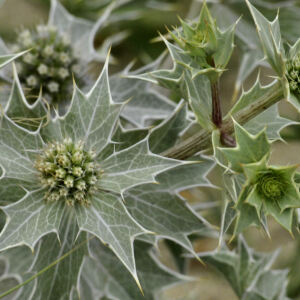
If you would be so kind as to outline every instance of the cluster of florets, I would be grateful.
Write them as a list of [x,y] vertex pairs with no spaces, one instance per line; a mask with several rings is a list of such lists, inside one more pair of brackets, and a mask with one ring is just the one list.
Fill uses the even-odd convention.
[[27,95],[31,95],[34,99],[39,93],[42,87],[43,95],[50,104],[55,104],[67,98],[72,94],[73,84],[72,74],[77,75],[81,68],[70,43],[70,38],[66,35],[61,35],[58,31],[56,27],[50,26],[45,26],[39,25],[34,31],[26,30],[21,31],[18,35],[17,42],[10,47],[13,52],[18,52],[29,49],[31,50],[20,58],[16,64],[19,77],[22,84]]
[[260,173],[258,177],[256,182],[258,190],[262,197],[268,200],[268,199],[273,200],[280,200],[286,191],[287,185],[287,184],[284,177],[279,170],[270,169]]
[[292,93],[296,94],[296,95],[300,96],[300,51],[296,56],[287,63],[287,76],[289,83],[290,88]]
[[57,142],[49,144],[43,152],[38,158],[35,165],[40,174],[41,184],[48,189],[45,195],[46,201],[53,202],[63,200],[69,205],[73,206],[77,203],[86,206],[90,205],[90,199],[91,195],[96,189],[96,182],[100,179],[102,172],[99,165],[94,161],[95,157],[95,153],[91,151],[86,151],[83,149],[84,145],[81,141],[76,143],[75,143],[69,138],[58,144]]
[[209,36],[208,36],[207,32],[202,31],[197,25],[200,25],[198,24],[188,25],[188,24],[181,21],[183,25],[183,27],[182,31],[176,30],[175,34],[171,32],[170,33],[172,37],[180,47],[186,51],[191,55],[196,57],[200,56],[205,57],[207,54],[209,41],[208,40]]

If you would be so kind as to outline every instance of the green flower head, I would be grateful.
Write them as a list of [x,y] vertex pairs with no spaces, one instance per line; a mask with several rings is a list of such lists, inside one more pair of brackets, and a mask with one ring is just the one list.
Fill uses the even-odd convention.
[[34,31],[24,30],[17,35],[17,43],[11,46],[12,52],[20,52],[31,48],[31,51],[27,53],[18,60],[16,65],[20,81],[26,94],[28,99],[36,100],[42,88],[43,95],[49,103],[55,105],[67,98],[71,98],[73,87],[73,73],[77,79],[82,68],[80,65],[80,60],[75,56],[73,47],[70,43],[70,38],[68,34],[62,35],[56,27],[39,25]]
[[218,27],[215,21],[211,15],[205,2],[204,1],[198,21],[190,24],[180,19],[181,24],[181,28],[177,29],[173,32],[170,31],[170,35],[175,41],[189,56],[193,57],[202,68],[211,68],[224,69],[226,66],[231,56],[233,50],[234,44],[233,45],[235,23],[223,32]]
[[228,168],[244,185],[239,184],[241,190],[236,201],[235,207],[237,210],[237,216],[235,230],[235,235],[241,232],[250,225],[262,226],[267,231],[266,216],[271,215],[284,227],[291,232],[292,222],[293,216],[295,209],[300,207],[300,195],[294,177],[297,166],[289,166],[285,167],[271,166],[268,163],[270,155],[271,146],[266,133],[266,128],[255,135],[250,134],[247,130],[234,121],[235,135],[237,146],[234,148],[218,148],[223,155],[224,159],[228,160]]
[[263,197],[266,199],[271,200],[280,200],[282,196],[283,196],[288,185],[288,183],[286,182],[284,177],[279,170],[273,169],[269,169],[267,170],[262,172],[258,175],[256,183],[257,185],[258,191],[261,195]]
[[245,209],[245,205],[252,207],[255,212],[256,210],[256,217],[254,214],[252,222],[255,223],[257,219],[262,222],[263,216],[270,215],[274,217],[278,223],[291,232],[292,221],[295,208],[300,208],[300,196],[299,191],[294,180],[294,176],[297,168],[297,166],[289,166],[285,167],[271,166],[267,165],[267,155],[260,160],[260,161],[253,163],[243,165],[244,174],[246,175],[247,180],[239,197],[237,208],[243,213],[242,210]]
[[298,98],[300,99],[300,50],[296,55],[288,60],[286,64],[287,72],[287,74],[286,74],[289,84],[291,92]]
[[78,203],[86,206],[90,205],[90,199],[95,188],[96,183],[101,176],[101,170],[99,165],[94,161],[95,153],[91,151],[88,152],[84,150],[84,143],[80,142],[80,141],[75,144],[72,140],[67,138],[61,143],[50,143],[42,152],[35,164],[36,169],[40,172],[40,179],[42,184],[47,188],[47,192],[45,194],[45,199],[50,202],[64,199],[68,205],[74,206],[74,204]]

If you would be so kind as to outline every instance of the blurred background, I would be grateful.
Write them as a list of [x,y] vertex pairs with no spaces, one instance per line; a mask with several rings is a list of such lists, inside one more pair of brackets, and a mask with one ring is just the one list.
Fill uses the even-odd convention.
[[[115,58],[115,62],[110,69],[111,73],[118,72],[134,60],[136,68],[151,62],[165,50],[163,42],[153,42],[159,33],[166,34],[166,28],[178,25],[178,16],[192,20],[199,14],[201,7],[201,1],[189,0],[125,0],[119,2],[108,23],[97,35],[94,46],[99,46],[112,37],[115,42],[112,49],[112,54]],[[224,111],[228,110],[233,101],[238,97],[242,83],[246,91],[256,80],[259,65],[261,72],[261,79],[264,84],[271,82],[273,73],[263,64],[258,63],[259,59],[259,49],[251,66],[252,68],[244,82],[237,82],[240,72],[239,68],[243,59],[243,54],[256,34],[250,15],[243,0],[213,0],[210,4],[213,13],[222,27],[235,22],[242,14],[243,18],[238,27],[241,31],[236,42],[237,46],[229,65],[221,81],[221,91],[222,103]],[[208,266],[204,266],[195,260],[174,259],[171,252],[181,254],[181,249],[170,242],[160,241],[160,247],[161,253],[160,258],[168,267],[196,277],[197,280],[170,288],[160,293],[159,299],[168,300],[194,300],[198,299],[211,300],[233,300],[237,299],[229,285],[223,277]],[[259,251],[273,251],[278,248],[282,250],[273,268],[290,268],[288,292],[289,297],[300,300],[300,238],[299,234],[292,237],[276,223],[270,220],[272,241],[261,231],[253,228],[247,230],[245,235],[250,246]],[[4,40],[9,41],[13,40],[17,30],[23,27],[32,28],[35,24],[46,23],[50,4],[48,0],[7,0],[2,5],[0,11],[0,35]],[[276,16],[277,11],[280,7],[280,21],[284,42],[293,43],[300,37],[300,1],[264,0],[251,1],[270,19]],[[201,214],[213,224],[219,226],[222,209],[222,196],[220,191],[208,187],[184,192],[184,195],[192,205],[199,207]],[[279,141],[273,144],[272,163],[280,165],[299,163],[300,141],[300,126],[290,126],[281,132],[283,138],[287,143]],[[61,0],[62,4],[72,13],[80,17],[94,21],[102,14],[103,10],[111,1],[107,0]],[[213,239],[195,236],[194,241],[196,252],[213,250],[217,245],[217,241]],[[295,120],[300,120],[294,109],[288,103],[280,103],[280,115]],[[216,185],[221,185],[220,169],[216,168],[209,175],[209,179]],[[247,30],[248,34],[243,38],[243,30]]]

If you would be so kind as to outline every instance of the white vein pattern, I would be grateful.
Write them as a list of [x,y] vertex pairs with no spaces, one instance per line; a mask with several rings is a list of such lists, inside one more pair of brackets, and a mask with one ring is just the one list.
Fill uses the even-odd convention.
[[[37,287],[31,299],[41,299],[45,300],[56,299],[68,299],[71,289],[76,286],[78,274],[83,258],[87,251],[86,252],[87,243],[75,251],[62,261],[60,261],[52,268],[49,271],[38,277]],[[49,264],[58,259],[77,245],[85,241],[86,239],[86,234],[82,234],[76,241],[74,246],[74,240],[78,232],[78,227],[76,223],[76,219],[72,210],[64,215],[60,228],[61,238],[61,245],[54,234],[48,235],[41,240],[38,251],[36,254],[36,260],[30,269],[33,271],[38,271],[45,267]]]
[[90,257],[86,258],[81,270],[81,283],[79,286],[80,295],[90,295],[85,299],[90,300],[105,296],[113,299],[132,300],[130,299],[141,300],[151,300],[156,299],[155,295],[156,291],[171,284],[176,283],[183,279],[177,273],[173,272],[162,265],[149,251],[149,245],[138,241],[135,246],[135,255],[137,263],[138,275],[142,283],[144,295],[141,292],[132,278],[128,277],[126,270],[120,263],[114,254],[96,240],[92,240],[89,247]]
[[99,186],[110,190],[119,192],[121,193],[127,189],[139,184],[152,182],[155,183],[155,176],[161,172],[162,172],[181,163],[175,160],[169,159],[153,154],[149,151],[148,138],[127,149],[115,153],[103,161],[101,165],[104,171],[104,174]]
[[135,264],[133,256],[128,255],[129,253],[133,253],[133,238],[145,232],[145,230],[135,221],[130,217],[120,198],[114,195],[102,192],[98,192],[94,197],[93,204],[90,208],[77,207],[76,210],[77,219],[80,230],[87,231],[95,235],[104,243],[110,247],[127,267],[132,273],[135,269]]
[[207,180],[206,176],[215,164],[211,161],[202,157],[203,162],[195,164],[183,165],[177,167],[169,170],[157,176],[157,180],[159,184],[155,185],[151,184],[145,184],[128,190],[124,195],[126,206],[129,211],[136,220],[142,224],[147,229],[156,233],[158,237],[162,237],[170,239],[180,244],[188,250],[193,253],[193,248],[188,238],[188,235],[195,232],[201,233],[209,231],[209,224],[197,214],[192,209],[179,194],[179,191],[185,190],[191,187],[204,186],[211,186]]
[[51,0],[51,8],[49,16],[48,25],[56,26],[60,30],[62,34],[69,34],[71,41],[71,43],[74,47],[76,54],[82,58],[90,61],[94,59],[98,60],[103,61],[103,57],[94,49],[94,38],[97,32],[106,21],[112,10],[114,6],[114,4],[109,5],[103,13],[101,17],[95,24],[87,20],[75,17],[68,12],[57,0]]
[[44,190],[37,190],[39,191],[29,192],[22,199],[17,202],[2,208],[7,216],[7,222],[0,236],[0,246],[1,250],[13,247],[17,245],[26,245],[33,249],[38,240],[43,236],[51,232],[57,232],[64,212],[64,206],[62,202],[50,205],[46,205],[43,200],[44,194]]
[[3,170],[5,178],[13,178],[25,181],[31,181],[31,182],[36,180],[36,172],[33,166],[31,149],[39,149],[42,145],[42,141],[39,135],[30,132],[17,127],[13,122],[4,116],[1,121],[0,150],[0,165]]

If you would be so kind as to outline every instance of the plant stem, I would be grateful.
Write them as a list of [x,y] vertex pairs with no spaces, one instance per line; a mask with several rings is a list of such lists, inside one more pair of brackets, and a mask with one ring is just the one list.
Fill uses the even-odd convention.
[[[268,108],[279,101],[284,98],[281,83],[277,80],[266,92],[265,94],[258,98],[252,103],[239,111],[232,116],[227,114],[224,119],[221,127],[221,131],[229,134],[233,133],[234,129],[232,118],[233,117],[239,124],[243,125],[248,121],[255,117]],[[198,132],[180,143],[165,151],[160,155],[176,159],[186,159],[194,155],[199,152],[211,148],[211,132],[203,129]]]
[[215,124],[217,128],[220,128],[222,124],[222,115],[220,99],[219,94],[219,81],[215,81],[217,82],[211,84],[212,102],[212,120],[214,124]]

